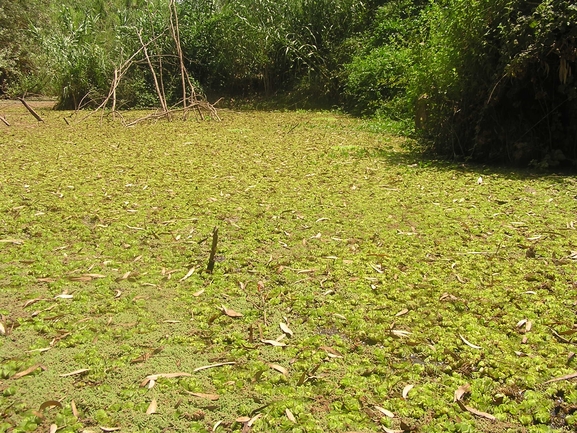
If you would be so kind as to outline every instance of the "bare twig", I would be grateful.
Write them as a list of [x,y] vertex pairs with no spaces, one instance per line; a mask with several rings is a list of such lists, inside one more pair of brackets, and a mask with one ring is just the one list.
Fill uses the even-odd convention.
[[0,121],[2,121],[6,126],[10,126],[10,124],[4,117],[0,116]]
[[26,108],[36,119],[36,120],[40,122],[44,122],[44,121],[35,111],[24,99],[19,97],[18,99]]
[[146,44],[143,42],[141,31],[137,32],[138,37],[143,49],[144,54],[154,79],[155,86],[162,108],[165,113],[169,111],[165,100],[163,96],[157,76],[149,56]]
[[[186,80],[187,76],[186,71],[184,64],[183,55],[180,40],[178,17],[177,13],[176,4],[175,0],[170,0],[169,9],[170,7],[170,25],[172,34],[175,44],[180,65],[181,76],[183,96],[183,108],[186,109],[187,107],[187,99]],[[194,93],[194,87],[190,90]]]

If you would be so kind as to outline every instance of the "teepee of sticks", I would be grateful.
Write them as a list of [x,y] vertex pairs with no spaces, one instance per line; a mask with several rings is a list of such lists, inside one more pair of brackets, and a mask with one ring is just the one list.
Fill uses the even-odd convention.
[[[113,118],[118,115],[126,126],[132,126],[143,121],[166,118],[170,120],[174,115],[181,113],[185,119],[191,111],[200,119],[205,120],[205,113],[212,118],[220,121],[215,105],[218,101],[212,104],[198,94],[186,69],[184,62],[184,57],[181,44],[176,0],[169,0],[169,22],[168,27],[164,32],[148,41],[144,41],[142,29],[135,29],[141,47],[135,52],[123,63],[114,69],[114,75],[109,92],[101,104],[87,117],[96,112],[110,106]],[[154,113],[126,123],[117,110],[117,89],[123,78],[132,66],[138,62],[145,62],[150,70],[156,93],[161,107]],[[166,98],[162,74],[162,56],[157,56],[158,62],[156,68],[148,48],[168,31],[170,33],[176,48],[176,57],[178,61],[182,88],[182,99],[178,105],[169,108]]]

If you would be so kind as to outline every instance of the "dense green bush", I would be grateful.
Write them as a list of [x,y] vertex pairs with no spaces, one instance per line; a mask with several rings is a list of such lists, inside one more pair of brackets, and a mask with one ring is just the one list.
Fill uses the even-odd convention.
[[30,31],[32,26],[46,19],[45,9],[47,0],[11,0],[0,2],[0,96],[6,94],[10,96],[22,96],[28,91],[34,92],[42,90],[42,81],[38,75],[38,56],[40,49],[34,38],[33,32]]
[[550,166],[566,160],[577,161],[577,129],[576,83],[572,74],[577,51],[577,6],[568,2],[546,0],[536,4],[518,0],[444,0],[435,2],[427,11],[430,34],[418,70],[414,91],[422,96],[420,109],[425,112],[423,130],[435,151],[460,157],[486,161],[506,161],[524,164],[530,163]]
[[419,43],[422,37],[423,26],[420,17],[425,2],[409,0],[392,0],[379,8],[370,28],[360,41],[362,47],[351,61],[345,65],[343,77],[343,99],[346,108],[356,113],[368,115],[375,114],[382,116],[407,119],[412,116],[412,103],[410,89],[414,79]]

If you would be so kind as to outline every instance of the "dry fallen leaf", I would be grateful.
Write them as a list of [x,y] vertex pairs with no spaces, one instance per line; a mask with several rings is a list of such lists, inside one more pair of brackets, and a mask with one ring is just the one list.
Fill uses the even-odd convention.
[[186,275],[179,280],[181,282],[185,281],[187,279],[195,272],[195,268],[193,267],[191,268],[190,268]]
[[205,289],[202,289],[194,293],[193,294],[194,297],[198,297],[204,293]]
[[204,398],[212,401],[216,401],[220,398],[218,394],[213,394],[201,393],[186,391],[186,393],[194,396],[200,398]]
[[493,421],[497,419],[492,415],[488,413],[480,411],[472,407],[464,405],[461,401],[458,401],[459,406],[464,410],[465,410],[472,414]]
[[282,322],[281,321],[280,326],[281,330],[285,333],[291,336],[291,337],[293,336],[293,332],[288,326],[288,325]]
[[262,414],[259,413],[253,417],[247,422],[247,426],[250,427],[261,417],[262,417]]
[[284,375],[286,375],[288,374],[288,370],[282,366],[277,364],[272,364],[268,364],[270,368],[271,368],[279,372]]
[[413,389],[414,385],[410,384],[407,384],[403,389],[402,394],[402,398],[405,399],[407,398],[409,392]]
[[4,336],[5,334],[6,336],[6,330],[4,325],[1,321],[0,323],[0,335]]
[[89,371],[89,369],[87,368],[83,369],[80,369],[69,373],[61,374],[60,377],[67,377],[84,373]]
[[249,422],[251,418],[250,417],[242,416],[237,418],[236,417],[235,421],[241,423],[245,423]]
[[10,243],[19,245],[20,244],[24,243],[24,241],[20,239],[0,239],[0,243]]
[[459,335],[460,337],[463,342],[470,347],[474,349],[482,349],[482,347],[475,345],[471,343],[467,340],[460,334]]
[[59,298],[64,299],[72,299],[73,297],[73,295],[64,293],[55,296],[55,299]]
[[222,312],[223,310],[224,314],[230,317],[235,318],[242,317],[243,315],[231,309],[229,309],[223,305],[222,308]]
[[157,412],[157,402],[155,398],[153,398],[146,412],[147,415],[153,414]]
[[78,411],[75,403],[73,399],[71,402],[71,409],[74,417],[77,418],[79,417],[79,413]]
[[99,426],[99,427],[102,431],[106,433],[111,432],[118,431],[122,428],[118,427],[111,427]]
[[41,370],[46,370],[46,367],[40,364],[37,364],[32,366],[27,369],[13,375],[11,379],[18,379],[27,375],[35,371],[39,368],[43,369]]
[[319,349],[324,350],[330,358],[342,358],[343,356],[340,352],[336,350],[331,347],[327,346],[320,346]]
[[222,420],[218,420],[220,421],[217,421],[214,425],[212,429],[213,432],[215,432],[217,428],[221,425],[223,421]]
[[390,429],[384,426],[382,427],[385,432],[386,433],[404,433],[403,430],[400,430]]
[[286,408],[285,411],[285,413],[287,417],[291,422],[295,423],[297,422],[296,419],[293,414],[290,410],[291,409]]
[[454,397],[454,401],[456,402],[461,400],[463,396],[471,391],[471,385],[467,383],[468,384],[462,385],[455,391]]
[[406,308],[403,309],[396,314],[395,313],[395,317],[398,317],[403,315],[409,312],[410,311]]
[[32,305],[37,302],[47,300],[49,299],[41,298],[34,298],[36,299],[27,300],[23,306],[25,308],[31,305]]
[[553,383],[554,382],[566,380],[569,380],[577,377],[577,372],[575,373],[573,373],[559,377],[551,379],[547,381],[543,382],[543,384]]
[[395,414],[390,411],[384,408],[375,405],[374,407],[377,411],[386,416],[390,418],[394,418]]
[[58,401],[54,400],[50,400],[41,404],[38,410],[39,412],[43,412],[45,410],[43,409],[55,407],[61,408],[63,407],[61,403]]
[[412,332],[401,330],[392,330],[391,333],[396,336],[401,337],[406,337],[412,334],[410,333]]
[[224,363],[219,363],[203,366],[199,367],[194,369],[193,372],[197,372],[203,370],[218,367],[228,365],[233,365],[237,363],[235,362],[222,362]]
[[287,346],[287,344],[274,340],[266,340],[264,339],[260,342],[267,344],[277,347],[282,347]]

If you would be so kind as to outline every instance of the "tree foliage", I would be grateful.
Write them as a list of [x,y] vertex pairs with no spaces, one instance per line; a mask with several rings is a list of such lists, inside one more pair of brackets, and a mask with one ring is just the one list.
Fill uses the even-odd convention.
[[[519,0],[311,0],[181,0],[177,2],[181,42],[187,72],[203,91],[220,95],[290,95],[340,106],[356,114],[384,116],[400,120],[406,125],[416,119],[420,136],[434,152],[460,158],[548,165],[577,160],[577,91],[574,73],[577,56],[577,6],[572,2],[545,0],[530,2]],[[167,31],[170,19],[168,0],[32,0],[16,0],[0,4],[0,80],[3,91],[15,95],[34,88],[59,97],[61,108],[76,108],[84,102],[97,101],[107,94],[115,70],[146,42],[154,68],[137,58],[118,90],[118,97],[125,106],[155,105],[154,71],[162,76],[163,91],[171,104],[183,95],[180,65],[171,32]]]

